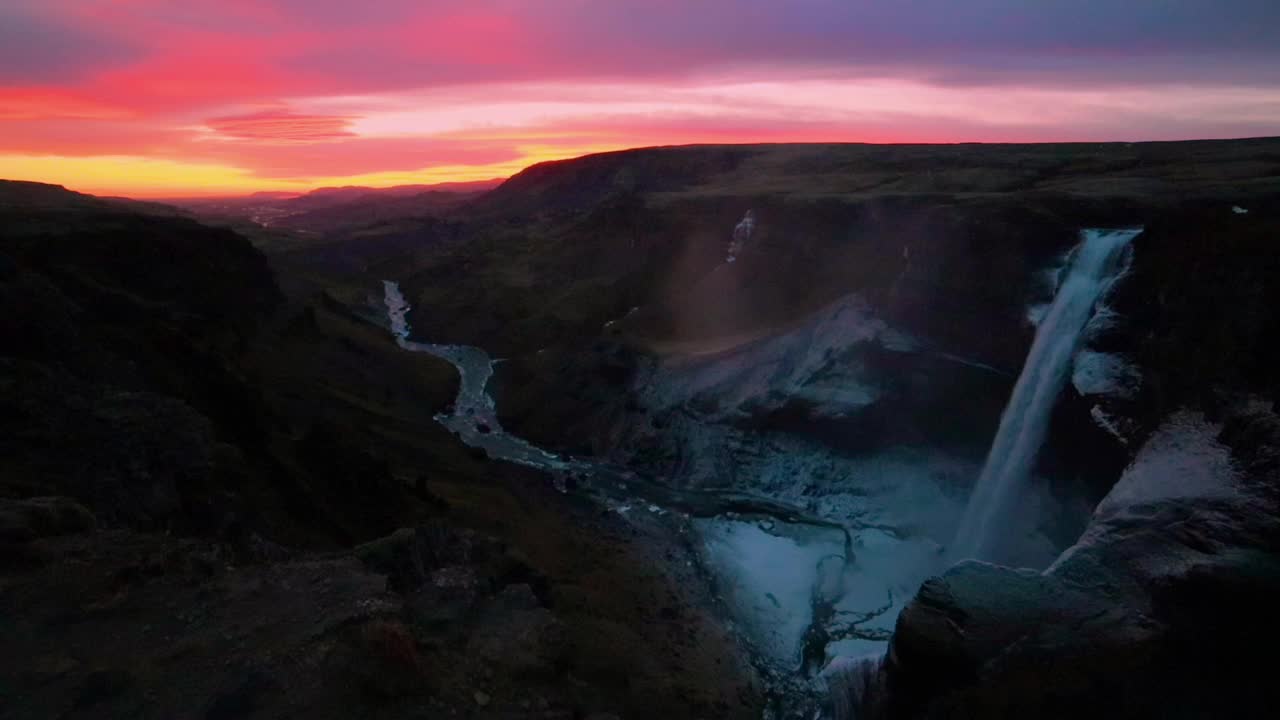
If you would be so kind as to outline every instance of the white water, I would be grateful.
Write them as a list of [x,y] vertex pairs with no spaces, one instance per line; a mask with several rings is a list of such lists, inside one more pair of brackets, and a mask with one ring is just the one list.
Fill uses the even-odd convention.
[[[737,520],[719,517],[699,521],[697,525],[704,543],[706,557],[735,619],[743,624],[758,651],[781,667],[794,666],[801,651],[801,638],[812,619],[811,598],[815,581],[815,570],[826,557],[843,557],[845,537],[838,529],[788,525],[766,521]],[[875,599],[883,603],[883,594]]]
[[483,449],[490,456],[529,466],[555,471],[578,470],[578,463],[558,456],[502,431],[493,401],[486,387],[492,375],[494,362],[483,349],[468,346],[422,343],[409,340],[411,330],[406,317],[410,307],[396,282],[384,281],[384,297],[392,332],[400,346],[406,350],[434,355],[453,364],[460,373],[460,388],[451,413],[437,415],[436,419],[460,437],[466,444]]
[[1032,346],[1004,413],[979,480],[971,496],[950,553],[952,559],[968,558],[991,559],[1000,552],[1007,535],[1002,532],[1018,514],[1016,505],[1046,435],[1053,407],[1067,380],[1081,336],[1100,298],[1107,292],[1119,269],[1123,251],[1140,230],[1110,230],[1088,229],[1074,252],[1052,303],[1041,320]]
[[732,240],[729,244],[725,263],[734,263],[741,252],[754,233],[756,222],[754,211],[748,210],[734,228]]
[[830,716],[832,720],[853,720],[882,717],[884,709],[881,705],[886,695],[884,668],[885,655],[880,653],[856,657],[841,657],[831,662],[822,674],[827,684],[830,703]]

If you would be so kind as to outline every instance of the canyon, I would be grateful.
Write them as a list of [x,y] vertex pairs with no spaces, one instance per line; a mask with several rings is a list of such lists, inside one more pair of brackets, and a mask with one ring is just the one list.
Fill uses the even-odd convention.
[[[201,210],[132,205],[27,183],[0,187],[6,424],[3,495],[5,608],[19,649],[0,669],[28,717],[173,715],[195,706],[211,718],[280,713],[517,717],[1032,717],[1264,717],[1275,696],[1248,649],[1280,636],[1268,603],[1280,595],[1276,315],[1280,294],[1280,140],[981,146],[760,145],[640,149],[533,166],[490,191],[385,203],[335,220],[313,212],[304,231]],[[94,647],[103,631],[138,643]],[[198,667],[203,680],[157,691]],[[58,653],[40,647],[56,631]]]

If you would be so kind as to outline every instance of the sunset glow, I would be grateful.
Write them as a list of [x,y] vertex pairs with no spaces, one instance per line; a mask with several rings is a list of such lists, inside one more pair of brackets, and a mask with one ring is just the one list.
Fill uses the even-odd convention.
[[509,175],[532,163],[598,151],[659,144],[754,142],[992,142],[1137,140],[1268,135],[1280,128],[1280,51],[1270,32],[1280,24],[1280,7],[1270,2],[1048,2],[1052,9],[1025,15],[1014,0],[970,4],[928,0],[898,14],[897,3],[846,0],[657,2],[462,0],[365,2],[242,0],[173,3],[166,0],[9,0],[0,7],[0,177],[46,181],[89,192],[147,197],[220,194],[349,184],[384,185],[484,179]]

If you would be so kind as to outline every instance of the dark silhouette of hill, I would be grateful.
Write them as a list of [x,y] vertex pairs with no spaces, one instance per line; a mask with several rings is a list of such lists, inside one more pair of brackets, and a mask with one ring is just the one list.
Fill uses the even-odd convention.
[[227,225],[252,234],[265,227],[284,232],[323,236],[378,223],[390,223],[437,215],[498,185],[502,180],[496,180],[396,186],[384,188],[353,186],[319,188],[304,194],[260,193],[239,197],[175,199],[170,202],[210,222]]

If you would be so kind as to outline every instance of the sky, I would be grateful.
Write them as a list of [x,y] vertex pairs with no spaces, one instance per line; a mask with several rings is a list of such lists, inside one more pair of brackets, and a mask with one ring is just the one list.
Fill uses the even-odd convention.
[[1280,135],[1280,0],[258,0],[0,0],[0,177],[59,183],[84,192],[151,197],[218,195],[351,184],[381,186],[504,178],[535,162],[629,147],[671,144],[761,142],[998,142],[1146,140]]

